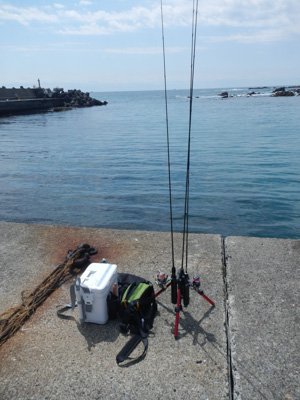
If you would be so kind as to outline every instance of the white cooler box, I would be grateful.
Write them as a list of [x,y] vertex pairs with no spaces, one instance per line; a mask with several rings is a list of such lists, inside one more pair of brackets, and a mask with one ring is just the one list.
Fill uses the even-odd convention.
[[113,290],[113,285],[118,283],[117,265],[105,263],[91,263],[82,275],[75,283],[75,291],[78,308],[79,319],[81,323],[86,322],[101,324],[105,324],[108,320],[107,296],[109,292]]

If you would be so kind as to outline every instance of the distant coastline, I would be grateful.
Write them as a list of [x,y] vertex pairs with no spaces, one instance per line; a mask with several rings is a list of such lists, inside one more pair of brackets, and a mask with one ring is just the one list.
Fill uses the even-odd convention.
[[[254,90],[265,89],[272,88],[274,89],[279,87],[279,86],[260,86],[256,87],[251,87],[247,88],[250,90]],[[290,86],[284,86],[285,88],[296,89],[300,88],[300,85],[294,85]],[[283,86],[280,86],[280,88],[281,87]]]
[[[286,86],[276,87],[276,88],[268,86],[254,87],[249,87],[248,90],[253,90],[246,95],[248,97],[261,94],[260,92],[255,92],[254,90],[264,90],[273,88],[273,89],[270,94],[271,97],[287,97],[300,96],[300,85],[297,85],[293,86]],[[218,95],[223,98],[236,97],[236,95],[235,94],[231,94],[227,91],[223,91]]]

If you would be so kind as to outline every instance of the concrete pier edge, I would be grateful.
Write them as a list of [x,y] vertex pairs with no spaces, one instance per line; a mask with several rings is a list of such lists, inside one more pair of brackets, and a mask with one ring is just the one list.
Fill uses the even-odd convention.
[[224,293],[225,315],[225,324],[226,328],[227,346],[227,353],[228,373],[229,395],[229,399],[232,400],[235,398],[233,396],[234,382],[232,366],[231,345],[230,334],[229,320],[228,299],[228,290],[227,271],[226,254],[225,239],[226,238],[222,237],[222,257],[224,276],[223,274],[224,280]]
[[299,262],[300,258],[300,240],[239,237],[227,237],[224,241],[225,256],[224,258],[226,275],[226,308],[230,361],[232,397],[234,400],[247,399],[296,399],[300,398],[299,370],[300,360],[299,350],[300,336],[299,330],[300,276]]

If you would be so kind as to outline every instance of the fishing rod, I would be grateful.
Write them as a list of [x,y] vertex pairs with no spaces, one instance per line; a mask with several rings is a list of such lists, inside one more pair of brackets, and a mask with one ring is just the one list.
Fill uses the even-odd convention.
[[196,42],[197,23],[198,9],[198,0],[196,4],[196,10],[195,7],[195,1],[193,0],[193,6],[192,29],[192,42],[191,47],[190,84],[189,107],[189,116],[188,139],[187,164],[186,171],[186,177],[185,200],[184,216],[183,233],[182,260],[181,268],[184,269],[184,254],[185,256],[185,269],[187,274],[188,256],[188,227],[189,205],[189,188],[190,166],[191,140],[192,115],[193,97],[194,73],[195,60]]
[[163,55],[164,77],[165,108],[166,118],[167,147],[168,161],[168,167],[169,189],[169,195],[170,217],[171,243],[172,256],[172,260],[171,281],[170,283],[171,287],[171,299],[173,304],[176,304],[177,298],[176,288],[177,290],[176,273],[174,255],[174,245],[173,224],[172,201],[172,196],[171,173],[170,149],[169,136],[168,111],[167,90],[166,69],[165,48],[164,31],[163,8],[162,0],[161,1],[161,25],[162,33]]
[[188,273],[188,232],[189,200],[190,168],[191,137],[193,94],[194,77],[195,67],[196,40],[198,13],[198,0],[193,0],[192,31],[191,56],[190,76],[189,115],[188,141],[187,162],[186,172],[185,195],[183,230],[182,257],[181,267],[176,275],[174,256],[173,221],[172,212],[171,168],[168,119],[168,108],[167,95],[166,72],[165,48],[163,10],[162,0],[161,1],[161,20],[162,32],[163,54],[164,76],[165,107],[166,117],[167,142],[168,164],[169,186],[170,221],[171,229],[172,263],[171,278],[159,271],[155,281],[162,289],[154,296],[156,297],[171,285],[171,299],[173,304],[176,304],[175,311],[176,313],[174,335],[176,340],[178,336],[179,313],[182,308],[181,300],[186,308],[189,304],[189,297],[190,287],[204,298],[213,306],[215,306],[214,302],[208,298],[200,288],[200,280],[199,276],[194,276],[193,281],[190,281]]
[[[177,294],[177,304],[175,309],[176,313],[175,328],[175,338],[178,338],[178,332],[179,314],[181,307],[181,299],[183,299],[184,308],[189,305],[189,291],[191,284],[188,273],[188,236],[189,198],[190,170],[191,139],[192,114],[193,98],[194,73],[195,69],[196,34],[197,30],[198,1],[193,0],[192,29],[191,55],[190,68],[190,84],[189,107],[189,116],[188,139],[187,161],[186,172],[185,202],[184,211],[183,235],[182,254],[182,259],[181,268],[177,276],[178,291]],[[185,262],[185,272],[184,269],[184,260]]]

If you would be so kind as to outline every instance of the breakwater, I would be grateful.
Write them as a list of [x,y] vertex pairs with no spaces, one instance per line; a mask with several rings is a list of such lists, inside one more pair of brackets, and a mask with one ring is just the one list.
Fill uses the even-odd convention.
[[103,102],[90,97],[89,93],[85,93],[77,89],[65,91],[61,88],[56,88],[52,90],[41,88],[25,88],[21,86],[20,88],[6,88],[4,87],[0,88],[0,116],[6,115],[23,114],[42,111],[52,109],[55,111],[59,111],[82,107],[88,107],[106,105],[106,101]]

